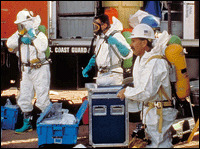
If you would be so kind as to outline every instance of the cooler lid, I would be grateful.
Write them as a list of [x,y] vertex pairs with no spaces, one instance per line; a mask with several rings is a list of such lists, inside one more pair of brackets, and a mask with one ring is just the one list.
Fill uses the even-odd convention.
[[41,113],[39,118],[37,120],[37,124],[41,122],[44,118],[44,117],[46,114],[51,108],[53,104],[51,102],[50,105],[45,109],[43,113]]
[[[44,110],[43,114],[42,112],[41,114],[37,121],[37,124],[41,122],[42,122],[42,120],[50,115],[51,117],[52,113],[52,109],[60,109],[56,107],[60,106],[60,105],[57,104],[61,104],[61,106],[62,108],[62,104],[60,103],[53,103],[52,105],[52,103]],[[82,104],[78,111],[76,115],[76,123],[79,124],[81,119],[82,119],[82,117],[84,113],[87,108],[88,102],[88,100],[85,100]]]
[[41,122],[42,122],[43,119],[46,118],[53,116],[56,114],[63,112],[62,111],[62,103],[50,103],[50,105],[44,110],[45,111],[41,113],[39,118],[37,120],[37,124]]
[[76,123],[79,124],[81,119],[82,119],[83,113],[84,115],[86,108],[87,110],[88,100],[84,100],[84,101],[78,111],[76,115]]

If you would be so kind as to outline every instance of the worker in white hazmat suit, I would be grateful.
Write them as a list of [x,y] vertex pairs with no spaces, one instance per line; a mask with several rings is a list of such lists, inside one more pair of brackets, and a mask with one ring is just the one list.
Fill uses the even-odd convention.
[[[160,29],[160,18],[159,18],[144,11],[140,10],[138,10],[134,15],[130,15],[129,20],[129,25],[133,28],[135,28],[137,25],[143,23],[141,24],[146,24],[148,25],[154,30],[155,38],[158,38],[158,34]],[[132,101],[134,100],[130,101],[129,99],[128,103],[129,101],[128,108],[129,113],[130,111],[130,115],[129,117],[134,120],[136,119],[134,117],[139,115],[142,109],[142,103],[141,103],[137,101]],[[154,40],[152,46],[156,41],[156,39]]]
[[[145,130],[146,134],[146,138],[151,140],[151,144],[150,144],[145,147],[149,148],[172,148],[172,138],[170,128],[176,118],[177,114],[177,110],[173,108],[173,104],[171,100],[171,88],[169,76],[169,65],[165,59],[155,58],[150,59],[152,56],[161,54],[163,49],[162,45],[158,44],[152,49],[152,41],[155,37],[153,29],[149,25],[145,24],[139,24],[134,28],[130,37],[132,40],[131,46],[133,53],[137,56],[136,60],[134,64],[133,73],[134,87],[127,87],[123,89],[118,92],[117,96],[122,99],[126,98],[131,101],[137,101],[143,103],[142,120],[146,126]],[[161,90],[164,90],[165,96]]]
[[[25,9],[17,13],[17,19],[14,23],[18,25],[18,30],[10,37],[9,37],[7,41],[7,45],[9,49],[9,51],[14,53],[21,58],[21,65],[22,77],[20,83],[20,94],[17,102],[21,109],[24,114],[23,127],[14,131],[17,133],[21,133],[27,131],[32,131],[32,126],[31,121],[33,108],[32,101],[35,91],[37,100],[35,105],[42,113],[50,103],[49,95],[50,81],[50,67],[48,62],[45,56],[45,52],[47,48],[48,44],[48,40],[45,34],[37,30],[41,22],[40,16],[33,17],[33,13]],[[20,51],[18,50],[20,45]]]
[[95,64],[96,63],[98,70],[96,81],[97,85],[102,86],[117,85],[121,85],[123,80],[123,70],[121,66],[121,60],[123,59],[127,59],[131,57],[133,53],[129,45],[126,40],[121,33],[123,29],[123,25],[122,24],[117,18],[113,17],[113,24],[110,25],[109,19],[107,15],[103,14],[96,17],[95,16],[93,24],[94,26],[94,32],[97,36],[96,41],[96,47],[94,53],[95,53],[90,60],[88,64],[82,72],[83,76],[84,77],[88,77],[88,71],[90,71]]

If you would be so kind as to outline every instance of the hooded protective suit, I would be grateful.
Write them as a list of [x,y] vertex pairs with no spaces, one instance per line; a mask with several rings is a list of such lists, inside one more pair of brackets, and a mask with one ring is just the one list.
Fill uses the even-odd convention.
[[[124,57],[125,56],[122,56],[116,46],[114,44],[113,47],[117,50],[115,50],[121,58],[122,59],[127,59],[131,57],[132,57],[133,53],[129,45],[124,37],[121,33],[122,29],[123,31],[123,26],[122,24],[117,18],[113,17],[113,23],[105,35],[101,34],[102,35],[98,36],[97,35],[95,52],[96,58],[96,63],[98,67],[98,70],[100,70],[105,67],[112,67],[110,66],[119,64],[119,59],[117,56],[109,46],[109,44],[107,44],[104,38],[105,36],[109,36],[114,30],[120,31],[113,35],[114,38],[121,42],[122,45],[126,46],[129,51],[128,55]],[[123,70],[120,65],[116,68],[114,68],[110,70],[110,71],[106,73],[102,73],[99,71],[98,72],[97,76],[96,83],[101,86],[117,85],[121,85],[123,80]]]
[[[130,100],[129,105],[132,101],[135,106],[135,101],[142,102],[146,103],[156,101],[162,101],[158,93],[159,88],[162,86],[169,97],[171,97],[171,87],[169,77],[169,66],[166,60],[162,59],[153,59],[146,63],[150,57],[154,55],[162,55],[162,50],[166,42],[170,38],[166,38],[166,32],[164,32],[163,37],[164,40],[159,39],[154,48],[149,52],[145,52],[141,58],[138,56],[135,61],[133,70],[134,88],[130,87],[127,87],[124,93],[125,97]],[[176,118],[177,114],[177,110],[173,108],[163,108],[163,120],[162,133],[158,133],[159,118],[161,117],[157,113],[157,108],[155,107],[147,112],[148,108],[144,103],[143,116],[143,123],[147,125],[146,131],[148,138],[153,142],[149,145],[147,145],[147,148],[173,148],[172,143],[170,128]],[[168,100],[164,97],[163,95],[163,100]]]
[[[34,92],[36,92],[36,96],[37,100],[36,105],[39,108],[43,111],[44,111],[46,107],[50,104],[49,94],[50,82],[50,70],[49,63],[45,58],[45,52],[47,48],[48,44],[48,40],[45,34],[41,32],[39,32],[36,36],[36,38],[32,40],[32,43],[30,44],[21,43],[20,52],[21,50],[22,75],[22,79],[20,83],[20,95],[18,101],[17,99],[18,104],[22,110],[22,112],[29,112],[33,110],[32,100],[34,95]],[[8,49],[9,47],[9,52],[16,53],[17,56],[19,56],[18,45],[19,33],[17,30],[12,36],[8,38],[7,43]],[[38,14],[38,16],[30,18],[27,21],[21,22],[25,27],[28,32],[31,29],[37,30],[41,22],[40,16]],[[30,62],[30,64],[34,65],[37,59],[40,59],[43,65],[39,68],[31,68],[30,65],[26,65]],[[22,37],[30,37],[29,33],[25,33]]]

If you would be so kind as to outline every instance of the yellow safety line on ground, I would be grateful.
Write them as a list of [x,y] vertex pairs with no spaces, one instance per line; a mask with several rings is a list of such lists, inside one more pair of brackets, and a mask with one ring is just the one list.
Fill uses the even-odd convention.
[[[24,143],[37,142],[38,140],[38,138],[31,138],[33,139],[19,140],[15,140],[3,142],[1,142],[1,146],[4,145],[15,144]],[[88,136],[84,136],[82,137],[77,137],[77,140],[82,139],[88,138],[86,137]]]
[[33,139],[19,140],[15,140],[3,142],[1,142],[1,145],[6,145],[13,144],[26,143],[34,142],[38,141],[38,138],[31,138]]

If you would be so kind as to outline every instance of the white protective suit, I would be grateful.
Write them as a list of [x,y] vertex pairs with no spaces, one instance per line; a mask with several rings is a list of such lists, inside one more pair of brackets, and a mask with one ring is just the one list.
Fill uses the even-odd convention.
[[[46,107],[50,104],[49,94],[50,84],[50,69],[49,62],[45,60],[45,52],[47,48],[48,44],[48,40],[45,34],[41,32],[40,31],[36,38],[36,39],[33,40],[33,44],[29,45],[22,43],[20,48],[21,54],[21,63],[27,63],[38,57],[40,60],[44,62],[42,66],[41,67],[36,69],[34,68],[32,69],[28,66],[22,66],[22,79],[20,83],[20,94],[19,98],[17,102],[23,112],[31,112],[33,109],[32,101],[34,94],[35,91],[37,100],[36,105],[39,108],[43,111],[44,111]],[[8,48],[11,48],[10,52],[16,53],[17,56],[19,56],[18,47],[18,43],[19,33],[17,30],[12,36],[8,38],[7,43]],[[27,26],[37,29],[41,22],[39,15],[37,16],[32,18],[32,20],[24,22],[25,26]],[[27,33],[22,37],[28,37]]]
[[[112,62],[112,65],[118,64],[119,63],[119,59],[118,58],[111,48],[107,48],[109,47],[107,43],[105,42],[104,37],[107,36],[108,36],[115,30],[119,31],[112,36],[115,38],[119,41],[129,49],[130,49],[128,56],[124,57],[121,55],[117,49],[117,48],[114,44],[113,46],[116,50],[122,59],[126,59],[130,58],[133,54],[133,53],[129,45],[124,37],[121,33],[122,29],[123,31],[123,26],[122,24],[117,18],[113,17],[113,23],[105,35],[98,36],[97,35],[96,43],[95,54],[97,55],[96,59],[96,63],[98,67],[98,69],[101,67],[110,67]],[[117,85],[121,85],[123,80],[123,70],[120,66],[117,68],[115,68],[110,71],[111,72],[106,73],[102,73],[98,72],[97,76],[96,83],[101,86]]]
[[[136,59],[133,70],[134,88],[127,87],[124,94],[127,99],[131,101],[146,102],[161,101],[159,94],[158,96],[158,91],[161,85],[162,85],[166,92],[169,97],[171,97],[171,87],[169,77],[169,66],[166,60],[157,58],[151,60],[146,64],[147,60],[152,56],[162,54],[162,49],[165,44],[160,44],[157,41],[157,45],[149,52],[145,52],[141,59],[140,59],[139,55]],[[147,113],[147,110],[149,107],[144,106],[143,113],[143,121],[147,126],[146,131],[148,138],[153,142],[145,147],[150,148],[173,148],[170,128],[176,118],[177,114],[177,110],[173,108],[163,108],[163,120],[162,133],[159,133],[158,130],[159,119],[160,117],[157,113],[157,108],[155,107]],[[159,39],[158,41],[162,42],[167,43]],[[163,100],[168,100],[164,97],[163,95]]]

